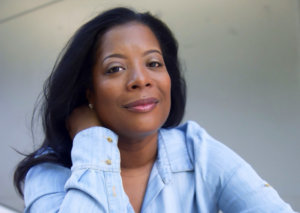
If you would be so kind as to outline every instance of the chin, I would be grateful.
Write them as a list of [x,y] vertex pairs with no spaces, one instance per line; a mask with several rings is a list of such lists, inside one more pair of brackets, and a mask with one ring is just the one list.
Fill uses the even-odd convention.
[[165,122],[165,120],[149,119],[132,120],[130,121],[125,122],[127,123],[123,123],[126,125],[118,125],[118,127],[117,128],[113,128],[116,134],[120,136],[123,136],[129,138],[139,138],[149,136],[153,134],[156,134],[157,132],[162,126]]

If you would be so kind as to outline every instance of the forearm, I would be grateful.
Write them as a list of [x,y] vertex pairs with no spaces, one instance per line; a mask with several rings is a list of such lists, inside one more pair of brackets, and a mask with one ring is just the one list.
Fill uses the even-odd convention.
[[74,139],[71,157],[73,164],[71,170],[54,164],[42,164],[35,167],[31,170],[27,176],[25,184],[25,196],[26,212],[41,212],[42,208],[46,212],[133,212],[127,196],[123,189],[120,173],[120,158],[117,143],[117,136],[109,130],[101,127],[93,127],[78,133]]

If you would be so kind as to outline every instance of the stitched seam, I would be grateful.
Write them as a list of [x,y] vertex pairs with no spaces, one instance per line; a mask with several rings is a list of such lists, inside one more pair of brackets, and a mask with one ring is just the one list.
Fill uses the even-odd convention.
[[243,167],[245,165],[241,164],[239,165],[234,169],[233,170],[232,174],[230,176],[225,182],[224,187],[222,187],[222,189],[219,194],[217,199],[217,203],[219,203],[220,198],[221,198],[224,191],[227,186],[231,180],[233,176],[237,173],[237,171]]

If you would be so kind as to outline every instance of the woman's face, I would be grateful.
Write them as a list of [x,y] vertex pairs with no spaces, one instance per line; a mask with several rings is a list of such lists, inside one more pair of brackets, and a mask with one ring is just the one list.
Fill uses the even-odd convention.
[[170,109],[171,101],[170,95],[171,89],[171,81],[164,62],[161,49],[158,41],[150,29],[145,25],[135,22],[131,22],[126,24],[114,27],[105,33],[101,39],[96,63],[93,69],[93,90],[88,92],[88,99],[93,105],[102,125],[112,130],[121,137],[130,139],[135,138],[141,138],[156,133],[158,129],[162,126],[168,117]]

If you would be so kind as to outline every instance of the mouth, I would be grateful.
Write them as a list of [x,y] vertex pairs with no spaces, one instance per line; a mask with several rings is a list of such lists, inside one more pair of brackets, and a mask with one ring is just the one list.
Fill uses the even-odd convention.
[[129,111],[136,112],[148,112],[154,109],[159,101],[155,98],[147,98],[145,99],[141,99],[124,105],[123,107],[129,110]]

